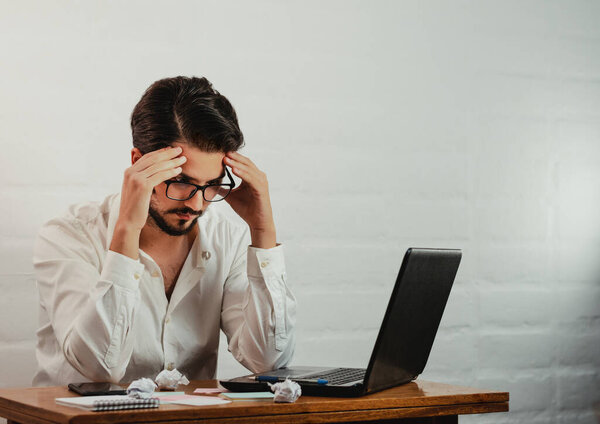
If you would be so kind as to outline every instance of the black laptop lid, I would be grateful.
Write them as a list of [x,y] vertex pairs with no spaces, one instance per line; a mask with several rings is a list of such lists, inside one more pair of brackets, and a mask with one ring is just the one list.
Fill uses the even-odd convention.
[[431,350],[461,258],[461,251],[453,249],[423,249],[411,248],[406,253],[398,277],[383,320],[364,380],[366,393],[407,382],[417,377],[423,371]]

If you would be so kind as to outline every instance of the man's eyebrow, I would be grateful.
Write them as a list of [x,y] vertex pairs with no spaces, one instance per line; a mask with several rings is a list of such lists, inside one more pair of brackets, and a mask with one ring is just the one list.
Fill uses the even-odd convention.
[[[184,173],[180,173],[179,176],[181,179],[187,181],[187,182],[191,182],[198,183],[198,180]],[[225,172],[222,172],[220,176],[216,178],[210,180],[206,183],[208,184],[212,183],[217,182],[222,179],[225,175]]]
[[197,182],[197,180],[182,172],[177,176],[183,180],[190,182]]

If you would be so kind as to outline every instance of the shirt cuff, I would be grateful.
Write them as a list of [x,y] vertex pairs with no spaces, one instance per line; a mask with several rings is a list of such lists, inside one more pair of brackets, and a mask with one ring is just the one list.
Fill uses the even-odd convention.
[[105,261],[100,278],[123,288],[131,290],[137,290],[144,270],[144,266],[139,260],[135,260],[119,253],[109,250],[106,256]]
[[278,276],[281,277],[285,272],[285,265],[283,247],[280,243],[275,248],[265,249],[249,246],[247,253],[247,270],[248,276],[265,278]]

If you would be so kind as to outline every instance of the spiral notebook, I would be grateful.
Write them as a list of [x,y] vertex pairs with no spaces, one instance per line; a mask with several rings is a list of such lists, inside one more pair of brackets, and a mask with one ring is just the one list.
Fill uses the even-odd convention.
[[160,401],[158,398],[139,399],[130,397],[126,395],[110,395],[108,396],[88,396],[76,397],[56,398],[55,403],[62,405],[76,407],[92,411],[106,411],[132,409],[151,408],[158,408]]

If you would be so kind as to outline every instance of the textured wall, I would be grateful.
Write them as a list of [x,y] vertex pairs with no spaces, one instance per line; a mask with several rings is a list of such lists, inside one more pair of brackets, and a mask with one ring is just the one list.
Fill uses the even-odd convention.
[[[75,202],[98,199],[119,189],[130,146],[129,114],[145,88],[156,79],[177,75],[206,75],[236,106],[247,141],[246,151],[269,175],[280,239],[286,246],[289,275],[299,302],[297,364],[365,366],[404,250],[409,246],[463,248],[463,261],[423,379],[511,391],[511,413],[465,418],[464,422],[592,423],[600,397],[600,166],[600,2],[444,1],[279,1],[241,2],[204,1],[54,2],[0,1],[0,173],[0,386],[28,386],[35,369],[36,292],[31,263],[32,242],[40,225]],[[224,378],[244,372],[224,349],[218,373]]]

